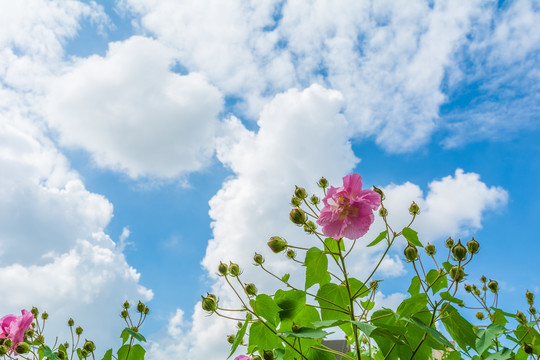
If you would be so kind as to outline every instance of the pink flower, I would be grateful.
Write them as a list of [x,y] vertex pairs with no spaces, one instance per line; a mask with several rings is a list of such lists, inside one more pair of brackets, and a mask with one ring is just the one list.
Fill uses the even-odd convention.
[[379,194],[369,189],[362,190],[362,180],[359,174],[354,173],[343,177],[343,186],[338,188],[330,187],[326,195],[323,200],[324,206],[317,221],[318,224],[322,226],[322,233],[326,236],[336,239],[343,237],[351,239],[358,239],[366,233],[374,220],[373,210],[375,210],[381,205],[381,198]]
[[250,360],[252,359],[248,356],[244,355],[241,355],[237,357],[233,360]]
[[12,349],[14,349],[19,343],[23,341],[25,332],[30,328],[33,321],[34,317],[32,313],[28,311],[23,309],[21,310],[22,316],[7,315],[0,319],[1,337],[8,338],[12,340],[13,344]]
[[14,315],[10,314],[5,316],[0,319],[0,338],[5,338],[9,335],[10,331],[10,327],[11,323],[15,321],[17,317]]

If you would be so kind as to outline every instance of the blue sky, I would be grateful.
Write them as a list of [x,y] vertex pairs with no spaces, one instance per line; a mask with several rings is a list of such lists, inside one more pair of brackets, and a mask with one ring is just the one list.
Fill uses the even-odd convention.
[[[126,0],[89,2],[33,0],[22,5],[0,0],[0,224],[0,285],[11,288],[13,296],[0,298],[0,310],[10,312],[38,304],[59,320],[50,327],[61,332],[64,317],[78,318],[98,342],[109,345],[121,324],[108,324],[123,299],[146,299],[152,310],[145,333],[153,342],[149,357],[219,358],[227,348],[225,337],[235,325],[207,317],[199,308],[200,294],[213,290],[226,304],[232,297],[214,273],[218,261],[236,260],[245,270],[245,277],[270,292],[276,285],[250,267],[253,251],[263,252],[276,269],[301,276],[283,257],[271,257],[264,245],[271,234],[309,245],[309,238],[288,222],[288,202],[295,184],[316,192],[315,182],[322,174],[339,186],[341,177],[352,171],[362,174],[365,186],[377,185],[387,192],[391,223],[405,224],[407,206],[414,200],[423,208],[415,228],[423,241],[440,245],[449,235],[467,240],[474,235],[482,250],[469,269],[472,282],[483,274],[502,283],[501,301],[511,312],[525,307],[524,290],[539,291],[537,220],[540,176],[540,74],[540,7],[532,1],[499,2],[471,1],[466,3],[361,1],[297,3],[267,0],[258,2],[201,0],[196,2]],[[378,298],[380,306],[394,306],[402,298],[411,269],[401,261],[403,244],[395,249],[379,274],[386,279]],[[357,247],[352,270],[362,277],[381,249]],[[364,241],[370,242],[382,224],[376,222]]]

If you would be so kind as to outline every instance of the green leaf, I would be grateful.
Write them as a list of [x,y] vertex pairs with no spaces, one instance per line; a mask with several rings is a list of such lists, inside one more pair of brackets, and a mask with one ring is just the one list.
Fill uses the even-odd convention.
[[146,351],[144,349],[140,344],[136,344],[130,347],[128,344],[125,344],[117,351],[118,359],[125,360],[143,360]]
[[[310,347],[305,355],[306,355],[307,359],[312,360],[334,360],[336,359],[335,355],[327,351],[322,350],[318,350],[325,347],[320,344],[316,344],[318,345],[312,346]],[[297,358],[295,353],[295,357],[293,359]]]
[[419,279],[418,276],[414,276],[411,280],[411,283],[408,289],[408,291],[411,296],[418,295],[420,291],[421,284]]
[[[325,250],[329,251],[333,254],[330,255],[335,259],[339,259],[339,255],[336,255],[337,253],[345,251],[344,243],[343,240],[339,241],[329,237],[324,240],[325,248]],[[339,243],[339,248],[338,246]]]
[[415,325],[419,327],[430,336],[433,340],[442,345],[446,347],[454,349],[454,347],[452,343],[445,337],[439,332],[435,329],[424,324],[422,321],[415,317],[413,317],[409,319],[405,319],[406,321],[411,322]]
[[249,321],[245,321],[241,329],[237,332],[236,336],[231,348],[231,351],[227,359],[231,357],[236,350],[240,343],[241,343],[246,332]]
[[308,250],[304,262],[304,266],[306,266],[306,273],[305,290],[309,289],[312,285],[318,284],[323,285],[330,282],[331,278],[328,272],[328,259],[325,253],[316,247],[312,247],[312,248]]
[[412,244],[420,247],[424,247],[423,246],[419,240],[418,237],[417,232],[407,227],[404,227],[402,231],[402,235]]
[[125,328],[121,333],[120,337],[122,338],[122,345],[124,345],[129,338],[129,334],[127,330],[129,328]]
[[261,294],[256,296],[255,309],[257,314],[265,319],[275,328],[276,328],[279,322],[279,312],[281,309],[275,302],[271,297],[265,294]]
[[282,281],[286,283],[286,281],[287,283],[290,277],[290,275],[291,274],[287,273],[286,274],[285,273],[281,279]]
[[281,340],[269,329],[261,322],[256,322],[251,325],[249,333],[249,342],[250,346],[256,344],[259,349],[272,349],[281,347]]
[[[81,350],[79,347],[76,351],[77,355],[80,360],[84,359],[83,358],[81,351]],[[127,346],[126,344],[125,346]]]
[[[506,330],[504,326],[496,323],[492,323],[481,333],[476,341],[476,350],[480,356],[492,345],[492,340],[498,337]],[[480,333],[479,331],[477,335]]]
[[102,359],[103,360],[112,360],[112,349],[108,349],[110,350],[107,350]]
[[512,350],[507,348],[505,348],[495,353],[490,354],[484,358],[487,360],[504,360],[511,359],[512,357]]
[[146,340],[144,336],[138,332],[136,332],[133,330],[129,328],[125,328],[124,331],[127,331],[127,333],[135,338],[136,340],[146,342]]
[[403,317],[408,317],[422,310],[426,307],[428,300],[426,294],[421,293],[404,300],[397,308],[396,313]]
[[[362,298],[367,296],[372,292],[359,280],[352,277],[348,279],[351,292],[352,295],[354,295],[354,299],[358,298],[358,297]],[[346,283],[342,283],[343,286]]]
[[368,299],[369,300],[363,301],[361,301],[361,304],[364,309],[368,311],[373,309],[373,308],[375,304],[374,302]]
[[432,269],[427,273],[426,278],[427,283],[430,285],[433,294],[435,294],[440,290],[443,288],[447,288],[448,287],[447,278],[445,274],[440,274],[438,270]]
[[344,319],[349,318],[349,314],[342,311],[347,311],[347,306],[349,303],[348,293],[345,285],[339,285],[330,283],[322,286],[317,293],[317,301],[322,308],[321,311],[321,318],[324,320]]
[[443,262],[442,265],[446,271],[448,274],[453,266],[450,262],[446,261],[447,262]]
[[377,244],[385,238],[386,238],[388,232],[386,230],[382,232],[371,242],[371,243],[367,245],[367,247],[371,247],[376,245]]
[[493,322],[501,325],[504,326],[508,323],[508,321],[505,316],[508,316],[514,318],[515,318],[515,314],[511,314],[507,313],[500,309],[491,307],[494,311],[493,315],[492,316],[492,320]]
[[466,350],[467,346],[474,348],[477,336],[473,330],[473,325],[461,316],[456,309],[447,303],[442,304],[442,310],[446,307],[445,314],[440,318],[445,328],[453,339],[454,339],[463,350]]
[[274,300],[277,305],[282,309],[279,313],[279,316],[282,321],[288,319],[292,320],[305,306],[306,302],[306,296],[305,292],[298,290],[290,290],[286,291],[282,290],[277,290],[274,296]]
[[440,293],[440,295],[441,299],[457,304],[460,306],[462,306],[464,305],[464,301],[453,296],[447,291]]
[[304,327],[301,327],[297,333],[291,331],[281,332],[277,334],[284,337],[295,337],[300,338],[317,339],[321,339],[325,337],[330,334],[322,330]]
[[52,352],[52,351],[47,345],[43,346],[43,353],[45,357],[47,357],[51,360],[59,360],[59,359],[56,353]]

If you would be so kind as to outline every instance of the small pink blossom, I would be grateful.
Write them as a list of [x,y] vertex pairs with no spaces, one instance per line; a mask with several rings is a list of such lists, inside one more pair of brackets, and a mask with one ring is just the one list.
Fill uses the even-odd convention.
[[373,210],[375,210],[381,205],[381,198],[379,194],[372,190],[366,189],[362,190],[362,180],[359,174],[354,173],[343,177],[343,186],[338,188],[332,187],[329,188],[326,195],[323,200],[324,206],[317,221],[318,224],[322,226],[322,233],[326,236],[336,239],[343,237],[351,239],[357,239],[364,235],[369,229],[374,220]]
[[233,360],[250,360],[252,359],[248,356],[244,355],[241,355],[237,357]]
[[13,343],[12,349],[14,349],[18,344],[24,340],[24,335],[26,331],[30,328],[33,321],[34,317],[32,313],[28,311],[23,309],[21,310],[22,316],[7,315],[0,319],[0,324],[1,332],[0,337],[7,338],[11,339]]

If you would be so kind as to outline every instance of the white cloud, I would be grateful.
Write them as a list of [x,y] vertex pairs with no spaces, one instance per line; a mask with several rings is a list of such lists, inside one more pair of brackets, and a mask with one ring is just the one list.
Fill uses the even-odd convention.
[[123,42],[111,43],[106,58],[94,56],[76,61],[72,69],[54,82],[47,97],[47,119],[50,125],[59,131],[61,144],[82,148],[90,152],[99,166],[127,172],[131,177],[152,176],[171,178],[183,173],[201,169],[213,153],[213,139],[218,122],[217,117],[222,105],[221,94],[207,82],[202,75],[193,73],[183,77],[168,70],[174,62],[173,52],[155,40],[142,37],[133,37]]

